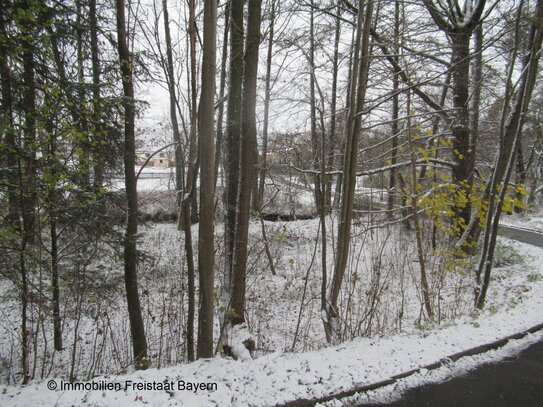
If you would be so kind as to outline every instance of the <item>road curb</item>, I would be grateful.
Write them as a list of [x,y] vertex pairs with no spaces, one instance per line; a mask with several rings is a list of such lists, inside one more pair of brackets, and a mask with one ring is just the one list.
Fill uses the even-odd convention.
[[514,334],[490,343],[478,346],[462,351],[441,359],[439,361],[393,376],[386,380],[375,383],[357,386],[349,390],[344,391],[313,399],[301,399],[283,403],[276,404],[275,407],[313,407],[318,403],[322,403],[341,399],[352,396],[356,394],[378,389],[379,388],[393,384],[397,381],[410,376],[422,370],[434,370],[448,363],[456,361],[464,357],[476,355],[500,348],[512,340],[522,339],[529,334],[532,334],[543,329],[543,322],[519,333]]

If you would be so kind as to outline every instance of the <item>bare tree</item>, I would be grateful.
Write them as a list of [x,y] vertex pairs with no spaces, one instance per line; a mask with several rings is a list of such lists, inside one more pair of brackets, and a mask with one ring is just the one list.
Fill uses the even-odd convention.
[[[498,150],[488,190],[487,201],[489,206],[481,258],[476,275],[478,286],[476,290],[476,297],[475,304],[480,310],[484,307],[487,291],[490,283],[490,279],[499,223],[510,177],[513,169],[516,150],[521,136],[525,118],[535,85],[543,40],[543,0],[538,0],[535,7],[527,49],[523,59],[520,83],[509,115],[505,104],[503,112]],[[510,61],[509,80],[511,77],[515,59],[514,52]],[[517,31],[520,19],[517,17]],[[518,16],[521,14],[519,6]]]
[[395,63],[393,68],[392,91],[392,117],[391,130],[392,134],[391,147],[391,160],[390,158],[391,168],[389,178],[389,188],[387,206],[389,213],[389,217],[392,219],[395,200],[395,190],[396,186],[397,170],[393,167],[397,162],[398,149],[399,115],[399,54],[400,48],[399,44],[400,40],[400,0],[395,0],[394,23],[394,41],[393,50],[394,54],[392,57]]
[[214,206],[215,184],[214,168],[215,154],[214,102],[215,92],[216,46],[217,0],[207,0],[204,6],[204,28],[201,94],[199,112],[200,155],[201,171],[200,194],[200,215],[198,246],[198,266],[200,286],[198,325],[197,358],[208,358],[213,356],[213,321],[214,293]]
[[251,189],[253,178],[256,173],[254,150],[256,143],[256,120],[255,116],[256,98],[256,87],[258,64],[258,54],[260,42],[261,0],[249,0],[247,32],[244,63],[242,110],[242,126],[240,172],[241,174],[237,206],[236,231],[235,239],[232,284],[232,294],[230,312],[232,325],[244,322],[245,302],[245,287],[249,220]]
[[350,106],[347,129],[345,154],[343,168],[342,200],[338,234],[337,256],[326,308],[324,324],[326,336],[329,342],[337,342],[340,338],[340,332],[338,306],[339,293],[347,266],[349,251],[353,204],[356,182],[358,145],[360,137],[360,126],[362,110],[364,106],[370,59],[369,50],[369,35],[373,9],[373,1],[364,2],[360,1],[358,5],[357,30],[353,61],[352,80],[350,86]]
[[137,242],[138,220],[137,181],[135,171],[135,115],[136,117],[133,77],[133,64],[128,44],[128,37],[125,18],[125,0],[116,0],[116,10],[117,32],[119,62],[124,94],[123,102],[124,110],[124,163],[127,209],[126,227],[124,241],[124,276],[133,348],[134,362],[135,369],[146,369],[150,363],[147,354],[147,346],[138,290],[137,271]]
[[165,71],[170,101],[170,118],[172,126],[173,138],[175,145],[176,185],[179,220],[179,224],[184,233],[184,246],[187,263],[188,289],[187,336],[187,354],[189,362],[194,360],[194,330],[195,308],[195,276],[194,257],[192,245],[191,214],[191,203],[195,194],[194,187],[197,175],[196,163],[194,159],[196,152],[196,129],[197,125],[196,88],[196,70],[195,29],[195,5],[193,0],[189,0],[189,19],[188,28],[190,40],[190,92],[191,96],[190,111],[190,128],[188,150],[188,163],[187,180],[184,179],[185,165],[178,114],[177,85],[174,70],[173,50],[170,29],[169,14],[167,0],[162,0],[166,51]]
[[[231,296],[235,236],[236,224],[236,213],[238,194],[240,154],[241,120],[242,83],[243,73],[243,42],[244,38],[243,5],[243,0],[232,0],[230,6],[230,52],[226,131],[224,143],[224,155],[225,187],[223,200],[225,213],[225,231],[224,235],[225,243],[225,292]],[[230,297],[226,299],[225,310],[230,307]]]
[[262,154],[260,162],[260,173],[259,180],[258,203],[260,207],[262,205],[265,189],[265,181],[267,169],[268,138],[269,124],[269,114],[271,99],[271,71],[273,52],[275,27],[276,11],[276,4],[280,0],[271,0],[270,24],[269,28],[266,67],[266,69],[264,103],[264,111],[262,135]]

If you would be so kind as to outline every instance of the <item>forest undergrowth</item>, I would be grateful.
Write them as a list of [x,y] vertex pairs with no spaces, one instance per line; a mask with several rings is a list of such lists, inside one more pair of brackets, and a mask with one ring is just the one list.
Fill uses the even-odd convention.
[[[455,261],[440,248],[449,247],[438,242],[432,249],[431,235],[425,236],[425,259],[434,316],[430,318],[426,315],[420,286],[417,250],[413,233],[398,224],[378,228],[384,221],[375,215],[360,215],[353,224],[348,271],[340,296],[343,341],[358,337],[376,337],[434,329],[452,324],[465,317],[473,317],[474,268],[477,263],[476,255],[471,261]],[[71,380],[87,380],[99,375],[124,373],[132,368],[131,341],[123,282],[122,261],[114,247],[102,242],[88,248],[89,256],[61,264],[62,329],[65,347],[60,353],[53,348],[51,313],[44,292],[48,284],[47,275],[33,275],[29,317],[31,356],[30,372],[33,378],[62,377]],[[300,352],[327,347],[320,310],[322,273],[319,219],[292,221],[264,222],[267,240],[262,239],[261,223],[255,220],[250,225],[247,277],[247,297],[246,327],[256,342],[251,356],[257,357],[274,352]],[[187,279],[183,239],[175,224],[155,223],[142,228],[139,279],[142,307],[152,366],[159,368],[187,362],[186,338],[187,332]],[[543,276],[533,265],[534,261],[515,244],[502,240],[494,260],[495,270],[486,312],[494,313],[504,308],[515,306],[530,284],[541,280]],[[0,379],[2,383],[17,383],[20,374],[17,362],[20,358],[17,331],[19,324],[18,299],[7,282],[3,282],[0,293],[3,306],[0,312]],[[215,341],[221,336],[219,321],[220,309],[219,293],[222,289],[223,250],[221,236],[216,236]],[[328,235],[328,270],[333,264],[334,236]],[[337,230],[337,214],[327,216],[327,230]],[[194,226],[194,242],[197,242],[197,226]],[[267,244],[270,256],[266,255]]]

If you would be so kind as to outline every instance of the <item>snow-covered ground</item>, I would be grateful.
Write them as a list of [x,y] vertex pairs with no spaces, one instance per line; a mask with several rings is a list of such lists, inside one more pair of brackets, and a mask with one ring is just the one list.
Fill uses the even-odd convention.
[[528,216],[515,214],[511,215],[503,215],[501,221],[502,224],[517,227],[529,229],[538,231],[543,232],[543,208],[537,210],[533,213]]
[[[327,348],[319,312],[320,264],[319,220],[266,223],[267,235],[277,275],[272,275],[264,251],[259,222],[252,223],[247,294],[247,327],[257,341],[256,359],[248,361],[236,361],[218,356],[212,359],[184,365],[183,317],[185,310],[182,240],[174,225],[156,225],[142,229],[142,246],[148,257],[143,260],[140,275],[145,322],[154,367],[146,371],[130,372],[128,328],[121,290],[114,290],[115,296],[107,300],[97,292],[84,301],[85,312],[79,324],[76,339],[72,338],[73,322],[65,322],[66,344],[77,344],[76,377],[82,378],[94,371],[98,375],[90,382],[82,380],[74,391],[66,383],[71,351],[46,357],[56,357],[56,366],[44,365],[52,372],[26,386],[0,385],[0,406],[90,405],[95,406],[147,405],[218,406],[266,406],[297,399],[325,396],[357,386],[379,382],[393,375],[435,362],[451,354],[519,332],[543,322],[543,269],[539,262],[543,250],[502,238],[485,311],[478,314],[472,312],[473,278],[468,268],[450,269],[436,260],[429,249],[427,254],[436,320],[428,322],[421,318],[421,303],[415,249],[412,236],[397,227],[373,229],[379,222],[369,216],[356,220],[353,230],[351,273],[346,278],[340,304],[345,327],[343,344]],[[490,355],[469,358],[431,373],[422,372],[393,386],[362,396],[361,400],[387,401],[405,387],[435,379],[439,380],[488,359],[503,357],[542,337],[538,333]],[[0,328],[0,360],[17,364],[16,345],[17,306],[4,306]],[[114,263],[102,265],[108,277],[120,275],[120,267]],[[221,270],[222,252],[219,244],[217,251],[217,270]],[[328,231],[335,230],[337,218],[328,218]],[[216,291],[220,293],[221,279],[218,275]],[[334,245],[330,236],[329,253]],[[219,243],[221,227],[217,227]],[[220,334],[217,322],[215,334]]]
[[[82,386],[120,386],[120,390],[58,390],[67,383],[60,379],[37,381],[25,387],[1,386],[0,404],[7,406],[70,406],[74,405],[111,406],[142,405],[165,406],[269,406],[296,399],[324,396],[356,386],[382,381],[393,375],[435,362],[451,354],[516,333],[541,322],[543,305],[542,284],[540,280],[536,286],[528,287],[520,297],[517,305],[492,314],[488,313],[477,318],[467,317],[450,326],[434,330],[388,337],[356,339],[335,347],[303,353],[274,353],[245,363],[219,357],[189,364],[160,369],[151,369],[127,375],[98,377]],[[390,388],[372,392],[362,397],[363,401],[386,401],[398,396],[398,391],[434,380],[442,380],[469,369],[478,363],[492,361],[519,351],[529,344],[543,338],[541,332],[513,343],[504,349],[485,356],[470,357],[434,372],[422,372]],[[136,386],[148,386],[149,390],[138,390]]]

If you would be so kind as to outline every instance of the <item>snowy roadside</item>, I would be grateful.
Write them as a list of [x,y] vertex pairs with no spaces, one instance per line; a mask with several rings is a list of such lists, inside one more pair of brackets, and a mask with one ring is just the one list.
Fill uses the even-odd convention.
[[[537,278],[518,291],[518,300],[504,308],[487,310],[477,317],[462,317],[453,325],[411,333],[379,338],[361,338],[330,348],[303,353],[273,353],[248,362],[239,362],[218,357],[213,359],[161,369],[151,369],[121,376],[103,376],[81,385],[81,389],[71,390],[59,379],[52,381],[34,381],[28,387],[0,386],[0,406],[64,406],[81,405],[104,406],[148,405],[157,406],[267,406],[303,398],[315,398],[347,390],[355,386],[380,382],[394,375],[433,363],[452,354],[517,333],[543,322],[543,278]],[[536,259],[541,257],[541,250],[522,245],[522,252],[532,254]],[[534,334],[518,342],[527,344],[540,334]],[[423,374],[419,374],[420,384],[429,379]],[[415,375],[409,382],[411,386],[418,379]],[[538,264],[537,274],[541,277],[542,271]],[[109,391],[108,386],[118,388]],[[143,387],[151,390],[139,390]]]
[[432,370],[423,369],[409,376],[399,380],[392,384],[388,385],[339,400],[333,400],[325,403],[317,404],[317,406],[337,407],[342,406],[354,406],[370,404],[388,404],[396,401],[402,398],[403,394],[411,389],[425,385],[440,383],[466,374],[484,364],[495,363],[518,354],[527,348],[543,340],[543,331],[539,330],[522,338],[508,341],[504,346],[482,353],[476,355],[463,357],[454,363],[446,364]]
[[539,209],[538,211],[532,214],[528,215],[520,214],[522,215],[515,214],[507,216],[503,216],[500,223],[506,226],[521,228],[523,228],[536,231],[543,232],[543,210]]

